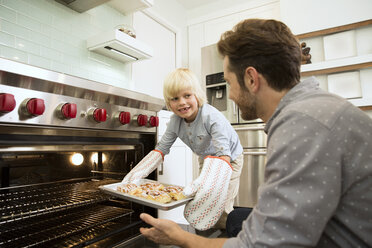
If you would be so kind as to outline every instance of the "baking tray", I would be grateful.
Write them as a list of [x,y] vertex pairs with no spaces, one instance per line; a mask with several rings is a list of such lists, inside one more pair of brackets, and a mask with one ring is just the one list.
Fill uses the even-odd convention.
[[[181,200],[176,201],[172,201],[168,203],[162,203],[151,200],[136,196],[117,191],[117,186],[123,183],[120,182],[116,183],[104,185],[99,187],[99,189],[108,194],[130,201],[138,203],[144,205],[162,210],[170,210],[177,207],[185,204],[189,201],[192,200],[192,197],[187,197]],[[156,181],[147,179],[143,179],[139,184],[140,184],[148,182],[158,182]],[[177,186],[177,185],[161,183],[165,186]]]

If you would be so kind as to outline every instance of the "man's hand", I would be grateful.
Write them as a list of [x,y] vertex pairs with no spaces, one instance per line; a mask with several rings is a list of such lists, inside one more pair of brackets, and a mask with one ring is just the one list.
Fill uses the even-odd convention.
[[185,239],[189,233],[183,230],[179,225],[172,221],[163,219],[157,219],[147,214],[143,213],[139,217],[145,222],[153,226],[152,228],[140,228],[140,232],[147,238],[156,243],[166,245],[172,245],[183,246],[185,242]]
[[221,248],[226,240],[227,239],[223,238],[211,239],[199,236],[188,232],[183,230],[178,224],[172,221],[164,219],[157,219],[147,214],[143,213],[140,216],[141,219],[148,224],[154,226],[150,228],[140,228],[140,232],[147,238],[152,241],[159,244],[168,245],[175,245],[184,248]]

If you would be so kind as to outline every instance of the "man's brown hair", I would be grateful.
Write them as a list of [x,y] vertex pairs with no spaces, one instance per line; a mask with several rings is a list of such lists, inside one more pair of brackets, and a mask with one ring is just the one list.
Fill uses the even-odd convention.
[[223,56],[228,56],[230,65],[229,70],[235,73],[241,87],[245,88],[244,81],[244,75],[245,69],[249,66],[253,67],[264,76],[271,88],[280,91],[286,89],[290,89],[300,81],[301,51],[298,40],[284,23],[275,20],[253,19],[247,19],[234,26],[232,30],[228,31],[221,35],[221,38],[217,45],[219,53]]

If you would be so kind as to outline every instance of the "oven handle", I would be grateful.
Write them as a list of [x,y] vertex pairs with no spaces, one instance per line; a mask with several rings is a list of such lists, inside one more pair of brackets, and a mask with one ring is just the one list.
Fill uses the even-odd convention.
[[249,151],[243,152],[243,155],[265,155],[267,154],[266,150],[262,151]]

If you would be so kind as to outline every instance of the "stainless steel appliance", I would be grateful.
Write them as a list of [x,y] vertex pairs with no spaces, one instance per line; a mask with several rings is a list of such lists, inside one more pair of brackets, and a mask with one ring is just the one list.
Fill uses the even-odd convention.
[[[148,241],[140,235],[139,228],[145,224],[138,217],[142,211],[157,215],[156,209],[112,197],[102,192],[97,188],[101,185],[119,182],[143,156],[153,149],[156,143],[156,131],[158,123],[157,113],[164,105],[162,100],[145,95],[39,68],[0,58],[0,178],[1,182],[0,195],[0,247],[143,247]],[[149,178],[156,179],[156,173],[152,173]]]
[[266,162],[266,156],[267,136],[264,131],[264,124],[248,124],[244,125],[239,125],[234,127],[239,136],[240,141],[243,147],[244,160],[244,164],[242,170],[240,181],[239,192],[237,197],[235,200],[234,206],[243,207],[253,207],[256,205],[258,196],[257,191],[259,186],[263,183],[264,179],[264,173]]
[[244,163],[241,176],[239,192],[235,202],[235,206],[244,207],[253,207],[257,201],[257,189],[264,179],[264,173],[266,161],[266,135],[263,130],[264,124],[261,119],[257,119],[249,121],[243,120],[240,115],[240,111],[235,103],[229,99],[229,86],[224,79],[223,72],[223,61],[218,53],[216,44],[202,48],[202,79],[206,86],[206,90],[208,102],[222,112],[230,122],[238,134],[239,138],[244,150]]
[[206,87],[206,91],[209,104],[213,105],[215,107],[224,114],[229,121],[233,124],[252,123],[262,123],[262,119],[258,119],[247,121],[242,119],[240,115],[240,111],[237,106],[233,101],[229,99],[229,86],[224,79],[223,70],[223,61],[217,50],[217,45],[213,44],[202,48],[201,51],[201,62],[202,66],[201,70],[202,76],[202,82]]

